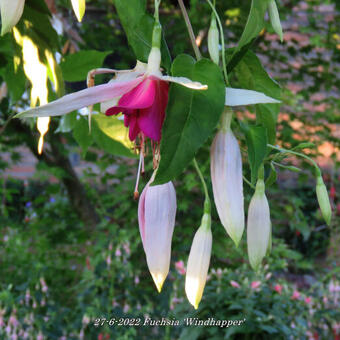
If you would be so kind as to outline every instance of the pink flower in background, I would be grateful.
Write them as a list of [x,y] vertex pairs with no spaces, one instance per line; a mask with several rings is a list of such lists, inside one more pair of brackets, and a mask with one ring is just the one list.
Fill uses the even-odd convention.
[[260,281],[255,281],[251,282],[251,287],[252,289],[256,289],[260,287],[261,283]]
[[121,251],[120,248],[117,248],[115,252],[115,256],[118,257],[122,256],[121,255]]
[[307,297],[304,299],[305,303],[310,304],[312,302],[312,298],[311,297]]
[[175,264],[175,267],[177,271],[180,275],[185,275],[186,271],[184,263],[181,259],[179,262],[178,260]]
[[236,281],[231,280],[230,283],[232,287],[236,288],[240,288],[239,282],[238,284]]
[[276,285],[275,285],[274,289],[277,293],[281,294],[283,289],[283,286],[278,284]]
[[292,295],[291,299],[294,300],[295,300],[299,299],[300,295],[300,292],[296,290],[295,290]]

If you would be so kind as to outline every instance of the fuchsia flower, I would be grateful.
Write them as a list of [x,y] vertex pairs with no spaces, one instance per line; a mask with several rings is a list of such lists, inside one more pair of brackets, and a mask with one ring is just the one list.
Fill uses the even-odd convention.
[[310,304],[312,302],[312,298],[310,297],[306,297],[304,300],[306,304]]
[[292,300],[296,300],[299,299],[300,295],[300,292],[296,290],[295,290],[292,295],[291,298]]
[[278,284],[274,286],[274,290],[278,293],[281,294],[283,289],[283,286]]
[[186,271],[184,263],[181,259],[179,262],[178,260],[175,264],[175,267],[179,274],[181,275],[185,275]]
[[232,287],[236,288],[240,288],[240,286],[238,282],[231,280],[230,283]]
[[260,287],[261,283],[260,281],[255,281],[251,282],[251,287],[252,289],[256,289]]
[[44,117],[64,115],[71,112],[97,103],[101,103],[101,109],[108,115],[116,115],[119,113],[124,113],[124,125],[129,128],[129,138],[133,142],[139,134],[142,140],[147,137],[156,142],[159,142],[161,138],[161,130],[165,115],[165,110],[167,105],[168,99],[169,82],[173,82],[192,89],[203,90],[207,89],[207,86],[184,77],[179,77],[163,76],[160,70],[160,63],[161,57],[159,48],[152,48],[147,65],[138,61],[135,68],[131,70],[111,70],[97,71],[100,73],[108,72],[117,74],[117,77],[106,84],[96,86],[85,89],[73,94],[69,94],[45,105],[27,110],[16,115],[17,118],[34,117]]

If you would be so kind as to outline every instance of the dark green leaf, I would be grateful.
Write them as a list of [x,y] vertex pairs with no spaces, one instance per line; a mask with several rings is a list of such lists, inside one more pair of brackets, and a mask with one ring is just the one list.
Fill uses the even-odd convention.
[[234,67],[238,64],[250,47],[255,39],[264,27],[264,19],[265,15],[268,5],[269,0],[252,0],[250,11],[246,25],[239,41],[238,45],[234,51],[233,55],[228,64],[228,72],[231,72]]
[[[258,91],[276,99],[280,100],[281,96],[281,89],[278,83],[270,77],[262,65],[258,57],[252,52],[248,51],[242,60],[234,70],[236,76],[241,87],[246,89]],[[258,104],[256,107],[257,119],[258,123],[262,124],[267,129],[268,141],[271,144],[275,144],[276,134],[276,125],[278,113],[280,108],[280,104]]]
[[128,136],[128,130],[124,126],[123,122],[117,119],[117,117],[108,117],[102,114],[92,115],[92,134],[93,138],[98,146],[102,149],[111,154],[129,157],[137,157],[135,153],[133,153],[133,144],[129,141]]
[[267,133],[265,128],[260,125],[255,126],[248,126],[246,133],[246,141],[248,148],[248,157],[250,165],[251,171],[251,180],[252,184],[255,184],[257,177],[258,170],[262,163],[265,157],[267,148]]
[[91,135],[89,131],[89,127],[86,119],[82,117],[80,117],[75,124],[73,131],[73,135],[75,139],[82,149],[83,155],[85,155],[89,146],[93,143],[93,140]]
[[76,81],[82,81],[86,80],[87,74],[90,70],[101,67],[105,58],[111,52],[101,52],[93,50],[84,50],[79,52],[66,56],[63,60],[60,65],[63,75],[65,81],[73,82]]
[[[153,17],[146,13],[146,0],[114,0],[115,7],[127,36],[129,44],[135,53],[137,59],[143,62],[147,62],[148,57],[151,47],[152,34],[154,22]],[[170,70],[171,59],[167,45],[163,37],[161,46],[162,60],[162,65],[166,70]]]
[[193,58],[187,55],[180,55],[175,60],[172,66],[172,74],[175,76],[184,76],[209,86],[207,90],[192,90],[176,84],[171,85],[169,96],[169,101],[166,113],[166,117],[162,131],[161,154],[161,158],[159,167],[154,184],[166,183],[182,173],[194,157],[197,151],[212,133],[218,122],[222,111],[224,107],[225,95],[225,87],[221,71],[214,63],[209,60],[204,59],[196,63]]

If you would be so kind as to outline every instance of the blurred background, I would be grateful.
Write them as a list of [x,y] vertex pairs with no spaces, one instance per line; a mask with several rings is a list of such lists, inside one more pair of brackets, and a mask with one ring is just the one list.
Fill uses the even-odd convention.
[[[138,229],[137,203],[132,196],[138,162],[126,147],[121,147],[94,128],[93,136],[89,136],[86,118],[76,113],[52,120],[42,155],[37,152],[38,133],[32,121],[7,120],[11,115],[29,106],[31,89],[21,52],[19,38],[9,33],[0,39],[0,339],[186,339],[340,339],[340,273],[339,269],[340,215],[340,4],[335,0],[282,0],[277,2],[284,32],[284,40],[281,44],[269,22],[252,47],[266,70],[281,86],[283,103],[278,119],[277,144],[289,149],[306,142],[303,152],[314,158],[322,168],[333,211],[332,223],[329,227],[323,222],[315,194],[315,181],[310,165],[292,157],[286,163],[304,169],[298,173],[278,168],[277,181],[267,189],[273,228],[273,249],[260,273],[254,273],[248,264],[245,234],[238,250],[233,244],[213,211],[213,246],[209,275],[201,305],[196,312],[186,299],[184,291],[185,267],[193,236],[200,223],[204,196],[197,175],[191,166],[175,183],[178,205],[170,271],[162,292],[158,295],[148,271]],[[41,55],[52,50],[59,65],[57,78],[65,79],[65,92],[73,92],[86,87],[86,74],[90,69],[102,66],[120,69],[134,68],[135,58],[128,45],[112,0],[88,1],[85,16],[81,24],[77,23],[68,0],[27,0],[24,15],[18,26],[21,33],[33,27],[31,38]],[[183,52],[193,55],[185,26],[176,0],[163,0],[160,16],[172,58]],[[183,320],[188,317],[222,320],[245,320],[242,325],[225,328],[213,327],[160,326],[140,327],[130,325],[94,326],[95,319],[146,319]],[[249,14],[250,1],[217,1],[217,9],[224,25],[227,48],[235,47]],[[202,54],[207,57],[207,33],[210,21],[210,9],[205,1],[191,0],[186,3]],[[210,182],[209,141],[197,156],[206,178]],[[255,121],[255,109],[237,111],[238,120]],[[236,120],[233,128],[243,148],[245,139]],[[149,158],[142,186],[149,180],[152,166]],[[253,191],[250,187],[244,184],[246,208]],[[109,76],[97,76],[96,83],[109,81]],[[152,13],[154,1],[148,1],[147,6]],[[49,88],[49,100],[57,95]],[[53,13],[52,28],[47,14]],[[245,175],[249,178],[250,169],[245,165]],[[246,161],[246,150],[242,149]]]

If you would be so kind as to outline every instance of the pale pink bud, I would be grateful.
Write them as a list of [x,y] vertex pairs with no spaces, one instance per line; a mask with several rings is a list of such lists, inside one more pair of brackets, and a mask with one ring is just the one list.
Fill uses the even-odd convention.
[[171,245],[173,232],[175,223],[176,207],[176,194],[172,182],[160,185],[151,186],[152,179],[145,187],[140,197],[138,208],[138,213],[139,227],[143,245],[147,260],[148,267],[159,293],[169,271],[171,252]]
[[189,256],[187,266],[187,270],[185,284],[185,289],[187,297],[190,303],[197,309],[202,297],[207,278],[211,254],[212,241],[211,224],[211,218],[210,214],[205,213],[202,219],[202,222],[194,237]]
[[[229,126],[231,121],[225,123],[222,119],[222,128],[216,135],[211,147],[211,175],[214,198],[215,203],[220,220],[225,229],[236,245],[240,243],[244,228],[244,210],[243,187],[242,160],[239,145]],[[226,114],[223,119],[231,120],[231,114]]]
[[231,280],[230,283],[232,287],[236,288],[240,288],[239,282],[238,284],[236,281]]
[[0,1],[1,23],[2,21],[1,35],[3,35],[11,30],[13,26],[15,26],[20,19],[22,15],[24,7],[25,1],[26,0],[2,0]]
[[255,193],[252,198],[248,210],[247,233],[248,254],[250,263],[253,269],[257,270],[266,254],[270,242],[271,226],[269,205],[265,193],[265,186],[263,180],[259,179],[256,185]]
[[295,290],[292,295],[291,299],[294,300],[295,300],[299,299],[300,295],[300,292],[296,290]]

